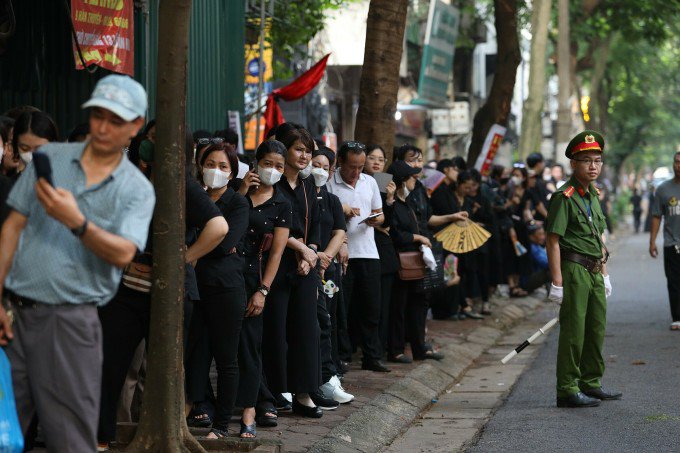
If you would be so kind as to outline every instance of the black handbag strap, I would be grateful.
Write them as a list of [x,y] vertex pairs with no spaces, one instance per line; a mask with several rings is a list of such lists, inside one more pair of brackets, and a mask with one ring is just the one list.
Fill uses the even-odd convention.
[[602,241],[600,234],[597,233],[592,217],[588,215],[584,207],[574,198],[574,201],[577,206],[582,214],[584,215],[587,220],[592,234],[596,239],[601,248],[604,249],[605,254],[602,262],[604,265],[608,261],[610,254],[607,248]]

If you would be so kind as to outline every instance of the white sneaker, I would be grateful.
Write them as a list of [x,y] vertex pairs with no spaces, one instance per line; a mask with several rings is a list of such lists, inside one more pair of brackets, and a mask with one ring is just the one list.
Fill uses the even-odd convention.
[[342,386],[340,381],[337,376],[333,376],[329,381],[321,386],[320,390],[325,398],[331,399],[343,404],[351,402],[354,398],[354,396],[346,392]]

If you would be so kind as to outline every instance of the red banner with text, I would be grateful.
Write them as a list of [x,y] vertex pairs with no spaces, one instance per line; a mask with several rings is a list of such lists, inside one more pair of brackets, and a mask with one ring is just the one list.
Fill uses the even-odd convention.
[[134,49],[133,0],[71,0],[71,6],[72,18],[78,42],[82,55],[82,61],[74,42],[74,55],[77,69],[94,64],[113,71],[134,76]]

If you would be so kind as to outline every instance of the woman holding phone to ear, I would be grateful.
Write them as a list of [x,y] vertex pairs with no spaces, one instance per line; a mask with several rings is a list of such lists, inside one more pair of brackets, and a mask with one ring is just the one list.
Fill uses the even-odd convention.
[[[280,192],[276,185],[283,175],[286,149],[282,143],[273,140],[260,143],[255,155],[258,180],[259,185],[252,185],[246,195],[249,206],[249,223],[247,231],[239,247],[239,252],[244,258],[243,272],[248,300],[240,337],[239,350],[239,367],[240,373],[237,405],[244,408],[241,423],[240,438],[256,438],[256,405],[261,384],[262,366],[263,311],[281,262],[281,258],[288,240],[292,219],[291,204]],[[258,423],[270,426],[274,425],[277,417],[273,408],[259,408],[257,416]]]

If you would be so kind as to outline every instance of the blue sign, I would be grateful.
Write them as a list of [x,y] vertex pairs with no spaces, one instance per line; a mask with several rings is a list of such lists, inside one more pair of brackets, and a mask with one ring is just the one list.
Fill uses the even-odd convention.
[[[248,62],[247,67],[249,75],[253,76],[254,77],[258,77],[259,75],[259,69],[260,59],[258,58],[253,58]],[[263,72],[266,72],[266,64],[264,61],[262,62]]]

